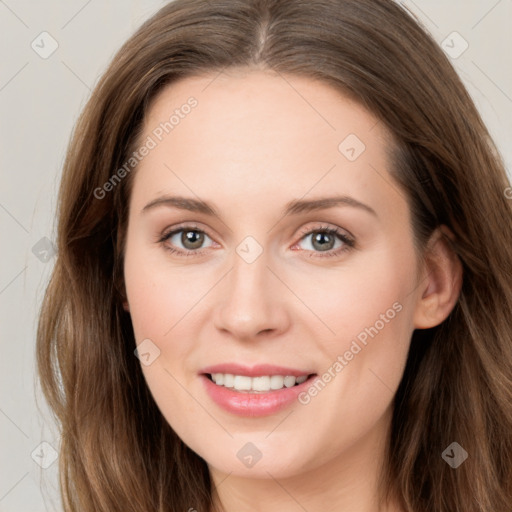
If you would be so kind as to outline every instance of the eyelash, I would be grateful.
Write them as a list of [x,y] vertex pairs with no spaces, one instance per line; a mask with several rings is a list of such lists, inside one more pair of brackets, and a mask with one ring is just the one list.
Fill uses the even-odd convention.
[[[320,251],[311,251],[310,257],[335,257],[354,248],[355,244],[354,240],[339,229],[328,226],[320,226],[312,229],[305,229],[301,231],[299,241],[295,245],[307,236],[316,233],[324,233],[337,236],[342,241],[344,245],[336,250],[332,249],[324,252]],[[174,235],[183,231],[193,231],[204,234],[212,239],[205,231],[194,225],[188,224],[179,226],[171,231],[162,234],[157,241],[168,251],[172,254],[176,254],[185,257],[202,255],[205,251],[201,249],[197,250],[189,250],[185,251],[170,246],[164,243]]]

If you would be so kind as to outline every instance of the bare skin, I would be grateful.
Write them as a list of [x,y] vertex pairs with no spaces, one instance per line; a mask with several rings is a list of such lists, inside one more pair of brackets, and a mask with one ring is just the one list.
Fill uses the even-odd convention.
[[[151,106],[140,141],[154,136],[154,130],[193,95],[198,103],[143,159],[137,168],[131,197],[125,263],[127,302],[138,344],[148,338],[161,353],[143,371],[149,387],[165,418],[186,444],[207,462],[215,487],[215,502],[218,510],[281,512],[317,511],[400,512],[397,503],[379,504],[378,475],[385,458],[385,447],[392,415],[392,400],[402,376],[413,330],[435,326],[446,318],[457,300],[461,282],[461,265],[436,231],[423,265],[413,245],[413,232],[406,198],[389,173],[387,152],[393,140],[373,115],[326,84],[306,78],[286,77],[259,69],[188,78],[167,87]],[[250,365],[265,363],[304,369],[322,375],[331,369],[331,379],[320,392],[277,413],[255,419],[226,412],[205,393],[199,374],[205,366],[228,362]],[[143,208],[165,195],[205,200],[215,208],[217,215],[181,209],[164,202]],[[345,200],[332,207],[283,215],[284,207],[292,200],[311,200],[342,195]],[[236,454],[249,442],[261,452],[261,459],[250,468],[243,464]],[[263,250],[250,264],[236,250],[247,237],[252,237],[248,252]],[[323,244],[311,233],[327,228],[338,229],[338,234],[324,233]],[[367,332],[367,340],[354,355],[353,341],[362,339]],[[162,236],[180,227],[184,230],[161,242]],[[185,235],[203,233],[194,246]],[[345,362],[341,371],[332,370],[340,355]]]

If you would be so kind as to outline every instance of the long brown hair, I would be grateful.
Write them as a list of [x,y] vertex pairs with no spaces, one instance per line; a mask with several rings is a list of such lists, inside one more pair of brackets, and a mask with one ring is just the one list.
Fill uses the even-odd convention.
[[[390,0],[177,0],[163,7],[125,43],[96,87],[77,124],[65,162],[59,198],[58,223],[58,256],[42,307],[37,338],[37,358],[42,387],[62,429],[60,468],[62,497],[66,511],[210,511],[213,493],[206,463],[177,437],[152,399],[133,351],[135,343],[129,314],[124,311],[123,256],[129,197],[134,170],[99,199],[96,193],[128,159],[137,141],[145,114],[158,91],[179,78],[236,67],[266,68],[280,73],[318,78],[359,102],[382,121],[397,140],[391,156],[393,175],[409,202],[413,216],[416,245],[422,249],[436,227],[444,223],[455,234],[451,245],[463,264],[464,280],[459,300],[447,320],[434,329],[414,331],[405,372],[396,396],[384,481],[386,490],[397,495],[404,509],[413,512],[503,512],[512,509],[512,202],[504,196],[509,184],[501,158],[468,93],[444,53],[409,13]],[[455,470],[443,460],[442,452],[454,441],[468,451],[468,459]]]

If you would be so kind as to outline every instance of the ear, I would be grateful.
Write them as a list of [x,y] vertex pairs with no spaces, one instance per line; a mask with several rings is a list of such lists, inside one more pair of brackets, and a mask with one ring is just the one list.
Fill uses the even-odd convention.
[[426,247],[423,273],[424,277],[421,283],[420,292],[414,316],[414,327],[418,329],[427,329],[441,324],[449,315],[458,300],[462,284],[463,271],[461,262],[451,245],[455,235],[444,225],[435,230]]
[[123,301],[123,309],[128,312],[130,311],[129,304],[127,300],[125,301]]

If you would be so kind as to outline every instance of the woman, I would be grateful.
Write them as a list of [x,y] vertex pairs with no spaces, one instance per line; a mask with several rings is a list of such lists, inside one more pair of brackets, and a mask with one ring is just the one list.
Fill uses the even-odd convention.
[[38,334],[38,364],[44,391],[62,427],[60,468],[64,510],[97,511],[332,510],[438,512],[512,510],[512,275],[512,209],[503,163],[467,91],[442,51],[403,9],[390,0],[232,1],[176,0],[163,8],[124,45],[96,88],[77,125],[65,164],[59,200],[59,254],[43,305]]

